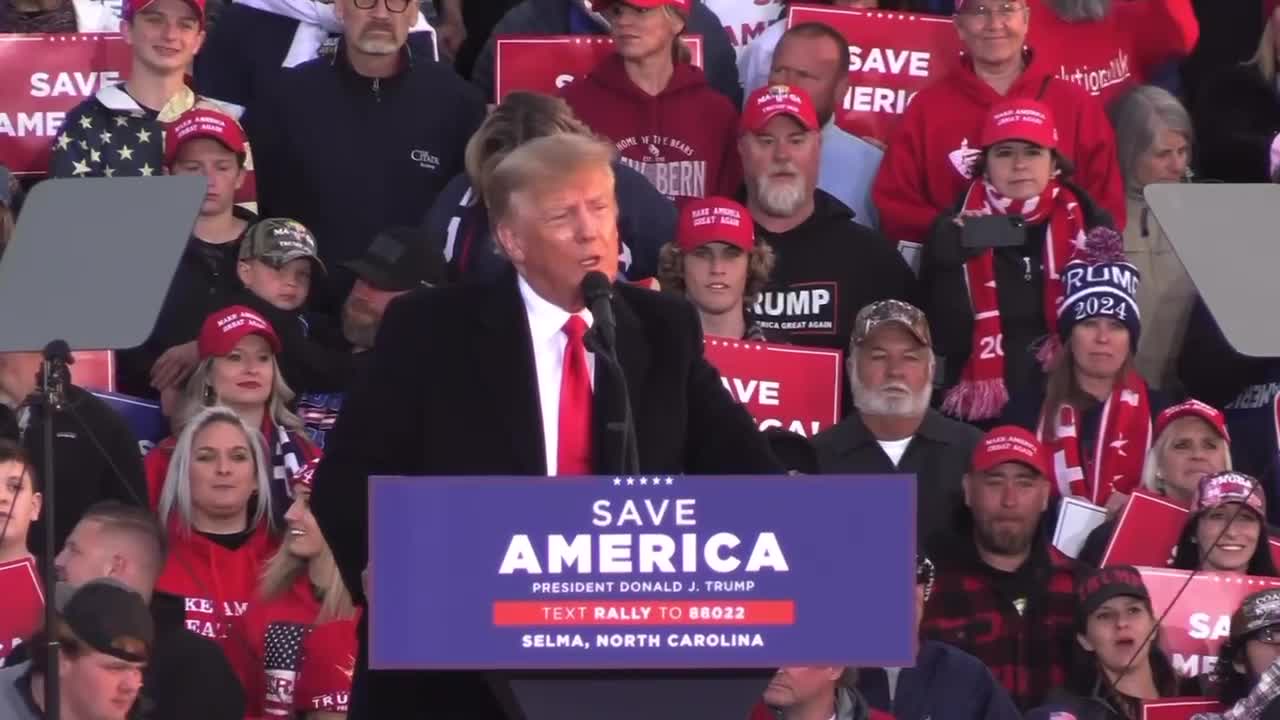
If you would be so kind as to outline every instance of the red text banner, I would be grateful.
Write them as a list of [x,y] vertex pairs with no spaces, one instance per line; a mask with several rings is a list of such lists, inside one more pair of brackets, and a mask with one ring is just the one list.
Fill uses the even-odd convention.
[[1198,697],[1181,697],[1177,698],[1165,698],[1143,702],[1142,720],[1189,720],[1199,713],[1219,712],[1223,709],[1220,703],[1212,698]]
[[[495,95],[499,102],[512,91],[531,91],[557,96],[563,87],[588,73],[613,51],[613,40],[607,36],[585,35],[543,36],[525,35],[502,35],[496,40]],[[701,36],[684,36],[683,41],[690,52],[692,65],[703,68],[703,48]]]
[[849,90],[837,112],[837,122],[844,129],[856,135],[887,141],[915,93],[960,64],[960,46],[952,19],[935,16],[839,8],[829,6],[792,4],[787,19],[789,27],[808,22],[825,23],[841,33],[850,45]]
[[44,597],[34,560],[26,558],[0,564],[0,597],[3,610],[0,614],[0,659],[4,658],[17,645],[28,640],[43,623]]
[[[1188,518],[1189,510],[1165,498],[1139,490],[1135,491],[1121,513],[1109,544],[1102,558],[1101,566],[1128,565],[1161,567],[1171,564],[1178,540]],[[1272,538],[1270,542],[1271,555],[1280,564],[1280,538]]]
[[734,341],[708,337],[705,341],[705,357],[721,374],[723,383],[734,399],[746,407],[762,430],[776,427],[810,437],[838,422],[841,391],[841,355],[838,351],[813,349],[767,343]]
[[83,33],[79,34],[0,34],[0,160],[17,175],[40,175],[47,171],[51,145],[63,122],[66,112],[104,86],[122,81],[130,63],[131,53],[122,36],[117,34]]
[[[1231,616],[1240,606],[1245,597],[1255,592],[1280,586],[1280,578],[1267,578],[1206,572],[1197,573],[1187,584],[1191,571],[1140,567],[1144,582],[1150,594],[1155,615],[1164,617],[1161,627],[1163,646],[1179,675],[1189,678],[1211,671],[1216,664],[1219,650],[1229,637]],[[1185,583],[1186,589],[1177,595]]]

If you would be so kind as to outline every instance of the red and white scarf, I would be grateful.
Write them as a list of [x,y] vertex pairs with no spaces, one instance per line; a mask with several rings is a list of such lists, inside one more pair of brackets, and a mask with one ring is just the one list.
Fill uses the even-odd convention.
[[[974,325],[970,355],[959,382],[947,394],[942,405],[943,412],[970,421],[986,420],[997,417],[1008,402],[1009,394],[1005,383],[1003,339],[993,253],[989,249],[966,261],[964,268],[966,282],[974,315]],[[1085,241],[1083,213],[1076,196],[1056,179],[1052,179],[1040,195],[1024,200],[1011,200],[980,178],[972,183],[964,199],[963,212],[970,213],[1023,216],[1029,226],[1047,223],[1044,244],[1044,273],[1042,309],[1050,339],[1039,359],[1047,365],[1056,347],[1057,310],[1064,294],[1059,273]]]
[[[1131,370],[1122,380],[1116,383],[1102,410],[1101,419],[1093,445],[1093,457],[1085,458],[1081,450],[1079,412],[1067,402],[1055,409],[1045,408],[1036,433],[1053,458],[1054,487],[1061,495],[1078,497],[1102,507],[1112,492],[1131,493],[1139,484],[1146,455],[1152,439],[1152,426],[1146,384],[1137,372]],[[1056,417],[1057,425],[1056,433],[1051,433],[1046,421]]]

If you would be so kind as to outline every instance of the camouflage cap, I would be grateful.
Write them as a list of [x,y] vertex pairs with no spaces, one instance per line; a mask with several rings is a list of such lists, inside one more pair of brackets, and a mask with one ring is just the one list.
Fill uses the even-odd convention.
[[931,335],[927,318],[923,311],[908,303],[902,301],[889,299],[875,302],[863,307],[857,314],[854,325],[852,345],[860,345],[879,326],[886,323],[899,323],[924,345],[931,346]]
[[259,221],[249,228],[242,242],[239,253],[239,260],[258,259],[278,269],[294,259],[305,258],[312,260],[322,273],[326,271],[325,266],[318,256],[317,242],[311,231],[298,221],[285,218],[268,218]]

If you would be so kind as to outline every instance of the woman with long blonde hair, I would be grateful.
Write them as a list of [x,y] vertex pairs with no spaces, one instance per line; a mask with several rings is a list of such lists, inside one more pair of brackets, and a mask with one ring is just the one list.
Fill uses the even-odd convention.
[[[302,420],[288,408],[295,395],[284,381],[275,356],[281,351],[281,343],[270,323],[260,314],[245,306],[231,306],[211,314],[205,321],[197,341],[200,360],[188,381],[182,397],[172,419],[175,430],[179,431],[208,406],[221,405],[231,409],[250,427],[259,428],[269,456],[270,495],[277,513],[276,523],[283,521],[280,515],[288,505],[288,481],[310,460],[322,455],[306,436]],[[145,457],[144,461],[152,507],[158,506],[161,487],[171,461],[175,439],[170,437],[159,444]]]
[[248,716],[297,716],[312,720],[332,720],[346,716],[356,650],[356,625],[359,615],[336,567],[334,555],[321,534],[309,505],[317,461],[311,461],[295,475],[291,486],[292,502],[285,516],[286,532],[283,544],[263,569],[257,599],[241,625],[245,640],[233,646],[232,662],[246,691]]

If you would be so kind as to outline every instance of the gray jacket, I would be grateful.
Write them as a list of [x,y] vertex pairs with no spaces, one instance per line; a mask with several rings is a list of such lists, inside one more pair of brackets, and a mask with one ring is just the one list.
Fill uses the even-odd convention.
[[30,680],[28,674],[31,668],[30,662],[25,662],[10,667],[0,668],[0,720],[42,720],[42,715],[33,708],[29,699]]

